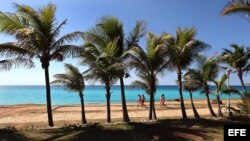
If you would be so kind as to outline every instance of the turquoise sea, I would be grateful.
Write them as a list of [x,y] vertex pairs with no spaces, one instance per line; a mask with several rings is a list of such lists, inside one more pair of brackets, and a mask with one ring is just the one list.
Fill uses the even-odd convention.
[[[0,105],[28,104],[46,104],[45,86],[39,86],[0,86]],[[57,86],[51,86],[52,104],[56,105],[79,104],[80,102],[78,94],[76,93],[65,90],[63,87]],[[105,103],[106,99],[105,98],[105,91],[104,86],[86,86],[84,93],[85,97],[85,103]],[[171,100],[179,97],[178,90],[178,86],[167,86],[163,85],[157,87],[157,92],[155,96],[156,101],[158,101],[161,94],[164,93],[167,100]],[[130,86],[126,86],[125,89],[126,96],[126,100],[129,102],[137,101],[138,94],[145,94],[146,100],[149,100],[149,96],[141,89],[135,88],[131,88]],[[111,90],[112,94],[111,95],[111,103],[117,103],[121,101],[120,92],[120,86],[113,86]],[[200,94],[200,91],[195,91],[193,94],[194,99],[203,99],[206,97]],[[189,94],[187,91],[183,91],[184,98],[189,100]],[[241,86],[232,86],[238,90],[242,90]],[[240,98],[236,94],[230,97],[233,98]],[[222,98],[227,98],[227,95],[222,95]],[[214,99],[216,97],[211,96],[211,99]],[[212,86],[212,89],[216,88]]]

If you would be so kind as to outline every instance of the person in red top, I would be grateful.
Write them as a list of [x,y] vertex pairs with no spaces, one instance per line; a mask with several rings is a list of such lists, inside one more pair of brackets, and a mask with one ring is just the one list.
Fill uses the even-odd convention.
[[160,98],[160,107],[166,106],[165,103],[165,95],[163,93]]
[[136,107],[139,107],[140,106],[142,102],[142,98],[141,95],[138,95],[138,106]]

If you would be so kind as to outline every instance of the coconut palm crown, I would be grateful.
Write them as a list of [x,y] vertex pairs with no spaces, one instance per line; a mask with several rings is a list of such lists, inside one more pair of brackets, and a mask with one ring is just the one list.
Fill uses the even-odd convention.
[[245,46],[240,46],[236,44],[231,44],[231,46],[230,47],[234,50],[225,49],[221,55],[220,60],[224,63],[225,63],[231,68],[237,72],[237,75],[240,80],[240,82],[245,92],[247,92],[247,89],[244,82],[243,77],[243,73],[248,71],[250,65],[248,61],[250,56],[249,55],[250,49],[248,48],[243,47]]

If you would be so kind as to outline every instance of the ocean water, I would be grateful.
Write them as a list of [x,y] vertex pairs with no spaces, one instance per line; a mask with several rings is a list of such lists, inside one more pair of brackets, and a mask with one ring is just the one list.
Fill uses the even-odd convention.
[[[46,92],[45,86],[0,86],[0,105],[28,104],[46,104],[46,95],[45,90]],[[51,86],[52,105],[59,105],[76,104],[80,103],[79,95],[77,93],[68,91],[62,87],[58,86]],[[86,86],[84,93],[85,103],[106,103],[105,94],[105,90],[104,86]],[[171,100],[179,97],[178,90],[178,86],[158,86],[157,91],[155,96],[155,100],[158,101],[162,93],[164,93],[167,100]],[[137,101],[138,94],[144,94],[146,98],[146,101],[149,100],[149,96],[141,89],[136,88],[132,88],[128,86],[125,86],[126,101],[130,102]],[[111,90],[111,103],[117,103],[121,101],[120,92],[120,86],[113,86]],[[194,91],[193,94],[194,99],[205,99],[205,96],[200,94],[200,91]],[[183,91],[184,99],[190,99],[189,94],[187,91]],[[241,91],[242,90],[241,86],[232,86]],[[240,98],[236,94],[230,97],[233,98]],[[221,95],[222,99],[227,98],[227,95]],[[215,99],[215,97],[211,95],[211,99]],[[216,88],[212,86],[212,90]]]

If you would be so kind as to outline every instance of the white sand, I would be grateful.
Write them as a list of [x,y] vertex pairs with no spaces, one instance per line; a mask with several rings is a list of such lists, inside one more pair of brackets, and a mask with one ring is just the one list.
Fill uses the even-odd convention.
[[[28,123],[32,123],[47,122],[46,105],[16,105],[12,106],[0,106],[0,124],[9,124]],[[77,121],[81,122],[81,112],[80,105],[69,105],[65,106],[53,106],[53,115],[54,121]],[[163,108],[159,107],[159,102],[155,103],[156,107],[156,111],[158,119],[169,118],[181,118],[181,112],[179,102],[167,101],[167,107]],[[86,104],[85,107],[86,115],[86,119],[96,122],[105,121],[106,117],[106,104]],[[146,120],[148,119],[149,109],[149,103],[145,102],[146,107],[140,108],[142,107],[137,107],[137,103],[128,103],[127,106],[130,117],[135,119]],[[210,114],[206,104],[206,100],[196,100],[195,103],[198,112],[203,118]],[[122,109],[121,104],[111,104],[111,119],[122,119]],[[188,116],[193,116],[193,112],[190,106],[190,101],[186,100],[185,103],[187,107],[186,111]],[[234,106],[239,100],[232,100],[230,105]],[[213,109],[217,114],[217,105],[213,104]],[[223,101],[224,107],[227,101]]]

